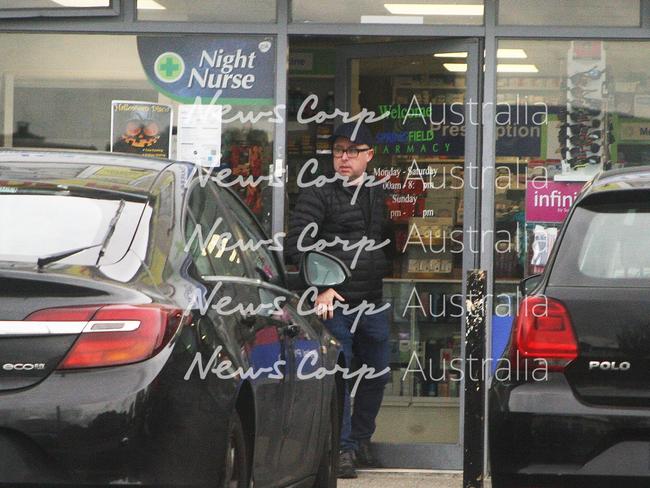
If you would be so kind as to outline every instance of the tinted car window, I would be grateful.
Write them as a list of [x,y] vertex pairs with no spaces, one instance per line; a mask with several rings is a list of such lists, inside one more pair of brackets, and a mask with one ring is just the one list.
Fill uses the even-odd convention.
[[[24,193],[18,190],[0,194],[0,260],[24,262],[36,262],[37,258],[89,246],[96,246],[58,261],[65,264],[92,265],[96,263],[101,248],[100,244],[106,240],[106,249],[100,264],[106,264],[115,262],[122,258],[128,249],[144,207],[144,203],[124,201],[122,206],[121,200],[74,196],[61,193],[45,194]],[[116,224],[113,233],[108,235],[109,226],[114,217]]]
[[[174,201],[175,193],[175,175],[170,171],[166,171],[161,174],[158,184],[151,191],[152,199],[154,203],[155,215],[153,222],[151,226],[154,234],[151,244],[149,259],[158,260],[158,263],[164,262],[170,254],[173,240],[172,237],[172,231],[176,217],[176,210]],[[161,264],[152,264],[153,268],[160,271],[161,275],[161,279],[168,279],[174,270],[172,266],[162,266]]]
[[192,213],[188,212],[185,223],[185,237],[186,245],[190,244],[189,248],[186,247],[191,256],[198,273],[203,276],[210,276],[215,273],[207,254],[207,250],[202,247],[200,239],[194,235],[197,225],[197,223]]
[[550,285],[592,285],[615,286],[650,286],[650,201],[646,192],[630,192],[617,192],[616,197],[610,196],[589,202],[576,208],[559,249],[549,280]]
[[190,245],[190,251],[201,274],[208,275],[213,273],[210,269],[211,264],[216,275],[231,276],[246,276],[245,262],[238,247],[238,239],[228,223],[225,219],[219,202],[209,184],[203,188],[199,185],[195,185],[189,196],[185,226],[185,232],[186,244]]
[[248,254],[254,262],[254,265],[272,281],[278,282],[282,280],[281,268],[278,262],[270,248],[269,239],[264,233],[259,225],[249,211],[234,195],[227,191],[222,190],[219,195],[232,214],[233,225],[238,225],[246,239],[251,243],[250,249],[257,249],[257,251],[252,251]]

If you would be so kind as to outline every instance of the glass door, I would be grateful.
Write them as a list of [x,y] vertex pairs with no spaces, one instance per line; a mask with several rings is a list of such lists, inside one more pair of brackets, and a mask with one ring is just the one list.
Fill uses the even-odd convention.
[[377,452],[384,466],[399,468],[461,469],[462,463],[463,382],[465,277],[467,270],[477,266],[479,252],[477,210],[479,194],[477,156],[479,116],[478,103],[478,42],[473,40],[368,44],[339,47],[337,51],[336,80],[336,107],[343,107],[352,116],[371,112],[382,119],[369,124],[375,140],[375,155],[368,171],[378,177],[388,176],[386,205],[391,229],[393,264],[391,275],[384,280],[384,298],[394,306],[391,321],[391,379],[387,385],[373,440],[377,445]]

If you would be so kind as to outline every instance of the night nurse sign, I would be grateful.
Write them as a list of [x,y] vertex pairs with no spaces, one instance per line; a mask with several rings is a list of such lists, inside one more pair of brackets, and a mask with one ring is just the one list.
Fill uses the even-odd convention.
[[274,96],[273,89],[275,50],[272,38],[259,36],[253,37],[221,37],[217,36],[167,37],[140,36],[137,41],[140,59],[148,78],[158,91],[177,101],[184,103],[193,103],[200,99],[202,103],[260,104],[273,104]]

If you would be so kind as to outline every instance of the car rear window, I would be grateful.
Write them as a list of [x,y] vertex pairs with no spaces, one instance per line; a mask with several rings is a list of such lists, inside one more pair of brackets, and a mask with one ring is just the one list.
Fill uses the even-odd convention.
[[[107,236],[110,224],[114,217],[118,215],[114,231],[109,240],[101,263],[106,264],[115,262],[122,258],[128,249],[144,207],[144,203],[125,201],[120,212],[121,200],[75,196],[58,193],[41,194],[10,192],[5,187],[0,195],[0,261],[27,262],[34,262],[38,259],[62,252],[102,243]],[[77,253],[59,261],[66,264],[94,265],[98,258],[101,244],[91,249]]]
[[559,248],[548,283],[553,286],[569,285],[574,286],[650,287],[650,193],[645,191],[624,191],[594,196],[575,209]]

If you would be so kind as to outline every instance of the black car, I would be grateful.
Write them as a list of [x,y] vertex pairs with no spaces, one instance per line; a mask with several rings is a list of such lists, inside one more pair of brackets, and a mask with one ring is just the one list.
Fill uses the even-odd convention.
[[512,367],[511,378],[502,372],[502,379],[494,377],[489,394],[489,434],[493,487],[514,486],[650,486],[650,171],[647,167],[604,172],[586,185],[574,203],[552,252],[544,274],[530,277],[522,283],[524,295],[501,366]]
[[[232,191],[216,184],[191,164],[103,153],[1,150],[0,165],[0,484],[126,484],[156,486],[194,485],[220,487],[335,486],[342,386],[340,374],[315,375],[343,365],[339,344],[288,288],[288,278],[298,284],[297,276],[287,274],[255,218]],[[323,253],[305,253],[303,285],[341,284],[350,271]]]

